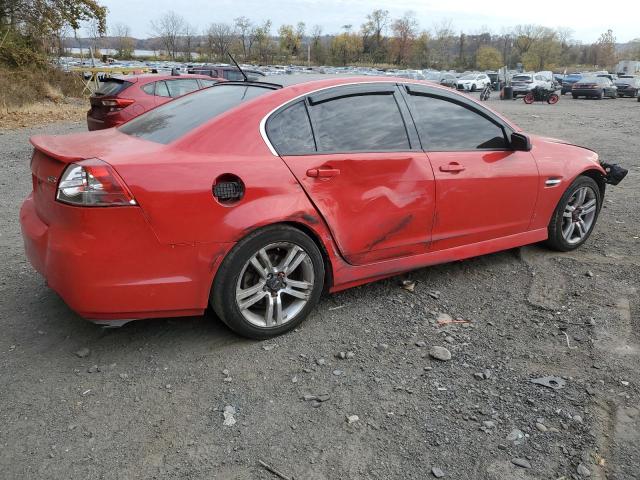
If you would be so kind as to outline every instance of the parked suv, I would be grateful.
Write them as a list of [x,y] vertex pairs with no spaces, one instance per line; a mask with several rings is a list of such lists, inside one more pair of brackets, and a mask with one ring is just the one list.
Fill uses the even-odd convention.
[[458,79],[457,84],[457,89],[462,90],[474,92],[477,90],[482,90],[483,88],[491,83],[489,76],[483,73],[477,74],[473,73],[462,76]]
[[511,83],[513,90],[514,99],[519,95],[525,95],[537,87],[552,90],[552,82],[540,74],[517,74],[512,77]]
[[108,77],[103,80],[100,87],[90,98],[91,107],[87,114],[87,123],[89,131],[114,127],[120,125],[157,106],[191,92],[212,86],[221,80],[202,75],[169,75],[144,74],[140,75]]

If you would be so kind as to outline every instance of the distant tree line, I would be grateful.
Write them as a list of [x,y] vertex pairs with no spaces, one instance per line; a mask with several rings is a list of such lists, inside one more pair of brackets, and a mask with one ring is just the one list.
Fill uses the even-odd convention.
[[[573,40],[570,28],[552,28],[536,25],[520,25],[495,33],[484,27],[475,33],[459,32],[450,21],[442,21],[427,29],[421,28],[414,12],[408,12],[399,18],[393,18],[387,10],[376,9],[369,13],[359,27],[349,24],[343,25],[338,33],[327,35],[319,24],[309,28],[305,22],[281,25],[276,31],[270,19],[257,24],[245,16],[237,17],[232,23],[214,22],[202,28],[190,24],[178,13],[171,11],[164,13],[150,23],[151,38],[141,40],[132,38],[129,26],[119,23],[106,28],[107,10],[94,0],[0,0],[0,62],[13,65],[31,61],[44,55],[62,54],[68,45],[90,47],[97,54],[100,49],[113,48],[118,58],[130,58],[135,48],[154,51],[158,57],[171,60],[228,61],[227,52],[232,52],[241,62],[265,64],[366,65],[385,67],[472,70],[496,69],[506,65],[513,68],[521,63],[526,70],[556,70],[593,67],[612,70],[619,59],[640,59],[640,38],[623,46],[617,44],[612,30],[605,31],[596,42],[588,44]],[[79,38],[77,34],[82,24],[89,37]]]
[[[343,25],[339,34],[325,34],[319,24],[309,28],[305,22],[281,25],[275,32],[271,20],[255,23],[245,16],[236,18],[233,23],[215,22],[201,30],[191,25],[180,15],[174,12],[167,12],[150,23],[152,36],[141,45],[171,60],[229,61],[225,52],[232,52],[243,62],[265,64],[309,63],[313,65],[367,65],[389,67],[471,70],[475,69],[484,70],[496,69],[506,65],[514,69],[520,63],[526,70],[556,70],[581,66],[613,69],[619,59],[640,59],[640,38],[623,46],[618,45],[612,30],[605,31],[595,43],[587,44],[572,39],[572,31],[567,28],[552,28],[536,25],[520,25],[494,33],[485,28],[475,33],[458,32],[450,21],[441,21],[428,30],[420,27],[414,12],[408,12],[399,18],[393,18],[387,10],[376,9],[368,14],[359,28],[349,24]],[[125,50],[118,45],[134,42],[125,35],[113,35],[110,42],[119,53]]]

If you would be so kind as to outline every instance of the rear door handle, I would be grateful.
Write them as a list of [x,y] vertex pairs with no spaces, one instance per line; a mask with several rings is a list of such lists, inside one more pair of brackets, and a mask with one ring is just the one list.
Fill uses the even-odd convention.
[[443,165],[439,167],[439,170],[443,172],[460,172],[465,170],[465,167],[457,163],[451,163],[447,165]]
[[306,175],[313,178],[324,177],[334,177],[340,174],[340,170],[333,168],[316,168],[307,170]]

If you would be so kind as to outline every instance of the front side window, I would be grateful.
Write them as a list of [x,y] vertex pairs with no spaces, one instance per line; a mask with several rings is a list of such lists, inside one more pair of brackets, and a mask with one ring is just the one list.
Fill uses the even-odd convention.
[[227,85],[221,84],[164,104],[141,115],[118,127],[119,131],[128,135],[163,144],[167,144],[209,121],[215,117],[243,103],[256,98],[273,90],[269,88],[255,86],[235,85]]
[[315,135],[318,152],[355,152],[392,151],[409,150],[410,146],[404,122],[394,95],[390,93],[380,94],[364,94],[355,95],[330,99],[310,106],[309,111]]
[[266,128],[269,139],[276,150],[281,155],[311,154],[315,152],[315,144],[311,127],[304,102],[301,101],[273,115],[269,120]]
[[470,151],[480,149],[494,150],[507,148],[508,146],[503,129],[495,123],[471,109],[447,99],[427,95],[411,94],[409,100],[411,110],[424,150],[429,151]]

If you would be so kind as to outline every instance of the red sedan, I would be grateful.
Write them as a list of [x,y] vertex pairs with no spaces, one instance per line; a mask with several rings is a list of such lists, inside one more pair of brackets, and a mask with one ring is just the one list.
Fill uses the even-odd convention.
[[138,75],[109,77],[104,79],[101,86],[90,98],[91,107],[87,114],[87,124],[90,131],[118,126],[135,117],[151,109],[191,92],[212,86],[221,80],[204,75],[168,75],[144,74]]
[[153,317],[201,315],[210,304],[221,319],[236,332],[252,338],[266,338],[294,328],[312,311],[323,291],[334,292],[414,269],[544,241],[552,248],[567,251],[582,245],[593,231],[607,183],[618,183],[627,171],[615,165],[601,164],[595,152],[557,140],[526,135],[509,121],[469,97],[430,83],[401,79],[365,77],[314,81],[286,86],[254,82],[228,82],[182,97],[136,118],[116,129],[67,135],[33,137],[33,191],[24,202],[20,216],[27,257],[52,287],[79,315],[98,322],[118,322]]

